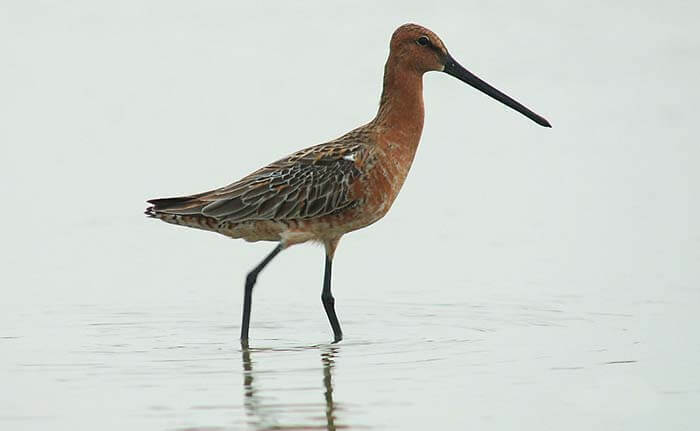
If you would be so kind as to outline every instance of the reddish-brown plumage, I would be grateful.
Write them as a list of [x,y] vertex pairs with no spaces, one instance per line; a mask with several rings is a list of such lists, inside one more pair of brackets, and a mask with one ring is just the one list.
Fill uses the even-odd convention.
[[340,238],[345,234],[374,223],[385,215],[398,195],[412,164],[421,136],[424,119],[422,76],[428,71],[444,71],[488,94],[544,126],[550,126],[547,121],[482,81],[462,67],[450,56],[441,40],[431,31],[415,24],[408,24],[397,28],[391,39],[389,56],[385,67],[383,89],[377,114],[373,120],[335,140],[300,151],[260,169],[228,186],[191,196],[151,200],[145,214],[170,223],[212,231],[234,238],[242,238],[248,241],[276,241],[281,244],[248,276],[241,339],[247,341],[250,310],[250,294],[258,273],[283,248],[308,241],[319,241],[325,245],[327,257],[323,301],[337,341],[342,337],[330,293],[330,264]]
[[[316,164],[344,160],[352,163],[357,173],[349,184],[348,199],[353,204],[316,217],[290,217],[260,216],[255,210],[247,219],[227,221],[224,214],[208,214],[204,207],[219,200],[216,194],[245,183],[247,177],[222,189],[189,197],[151,201],[154,205],[147,210],[148,214],[167,222],[213,231],[232,237],[255,241],[263,240],[282,241],[285,247],[310,240],[322,241],[331,255],[342,234],[367,226],[384,216],[396,198],[410,168],[420,139],[423,123],[422,75],[429,70],[441,70],[440,51],[447,54],[441,41],[430,31],[420,26],[409,24],[398,28],[392,37],[389,57],[385,68],[384,87],[377,116],[370,122],[333,141],[303,150],[262,169],[274,174],[292,166],[300,166],[302,170],[311,168]],[[426,34],[439,46],[439,51],[427,51],[414,40]],[[273,194],[285,191],[291,186],[269,184],[269,189]],[[308,195],[300,194],[297,198],[299,205],[311,205]],[[267,209],[264,202],[256,202],[262,212]],[[225,195],[220,200],[231,199]],[[271,207],[280,203],[270,202]]]

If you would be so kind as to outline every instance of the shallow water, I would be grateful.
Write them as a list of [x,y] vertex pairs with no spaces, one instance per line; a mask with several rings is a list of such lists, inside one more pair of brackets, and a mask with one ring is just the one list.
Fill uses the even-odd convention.
[[6,316],[2,338],[4,387],[3,396],[1,423],[22,429],[68,428],[205,430],[270,429],[408,429],[473,427],[499,429],[565,426],[571,429],[610,428],[652,428],[672,424],[679,430],[691,421],[700,395],[700,386],[694,366],[698,348],[677,347],[695,358],[677,358],[673,351],[657,350],[641,330],[638,312],[653,317],[659,304],[615,304],[613,313],[590,308],[578,297],[553,297],[531,302],[434,303],[378,300],[338,302],[338,312],[351,317],[343,321],[347,340],[335,345],[323,342],[331,336],[324,320],[305,319],[309,308],[292,302],[290,308],[260,304],[255,308],[250,349],[241,350],[236,341],[238,327],[229,323],[236,315],[215,302],[209,310],[168,307],[134,308],[79,306]]
[[[688,2],[557,2],[428,2],[278,3],[142,1],[49,3],[22,0],[0,5],[0,160],[2,216],[0,275],[0,430],[271,430],[275,429],[694,430],[700,428],[700,348],[697,312],[700,307],[700,237],[697,186],[700,182],[700,148],[697,144],[698,56],[697,6]],[[226,184],[285,154],[333,138],[370,119],[376,110],[389,35],[395,27],[413,20],[440,33],[454,57],[478,75],[549,119],[555,127],[543,129],[450,77],[435,73],[424,77],[426,118],[422,142],[407,182],[389,214],[379,223],[342,238],[334,263],[333,290],[345,340],[335,345],[320,300],[323,270],[323,249],[304,245],[285,250],[262,272],[254,293],[250,350],[242,351],[238,339],[244,275],[275,246],[245,243],[149,220],[142,215],[145,199],[197,192]]]

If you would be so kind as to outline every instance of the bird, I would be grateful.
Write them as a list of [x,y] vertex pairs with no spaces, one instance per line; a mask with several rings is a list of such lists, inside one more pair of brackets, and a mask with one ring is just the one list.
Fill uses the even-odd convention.
[[245,276],[240,343],[248,347],[253,288],[260,273],[281,251],[295,245],[311,241],[323,244],[325,251],[325,262],[321,301],[333,332],[333,343],[341,342],[343,335],[335,309],[335,300],[331,290],[331,277],[334,254],[341,238],[346,234],[373,224],[387,214],[404,183],[415,156],[424,124],[423,74],[434,71],[446,73],[488,95],[544,127],[552,127],[546,119],[490,85],[463,67],[451,56],[442,40],[431,30],[416,24],[404,24],[396,29],[391,36],[388,58],[384,66],[383,87],[376,116],[370,121],[333,140],[303,149],[259,169],[237,181],[223,187],[193,195],[149,200],[145,215],[168,223],[215,232],[226,236],[251,242],[262,241],[277,242],[275,248]]

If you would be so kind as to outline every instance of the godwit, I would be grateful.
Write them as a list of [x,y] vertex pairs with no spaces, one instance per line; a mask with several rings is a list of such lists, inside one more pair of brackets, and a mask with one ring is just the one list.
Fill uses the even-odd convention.
[[247,274],[245,282],[241,337],[242,344],[247,346],[251,308],[252,291],[258,275],[279,252],[292,245],[310,241],[322,242],[325,247],[325,270],[321,299],[334,334],[334,343],[342,340],[342,332],[334,307],[335,300],[331,292],[331,270],[334,253],[341,237],[345,234],[372,224],[385,215],[397,196],[411,166],[421,135],[424,119],[422,75],[430,71],[442,71],[455,77],[514,109],[544,127],[551,127],[548,121],[471,73],[454,60],[439,37],[430,30],[415,24],[405,24],[392,34],[389,56],[385,66],[383,89],[377,114],[373,120],[332,141],[304,149],[264,167],[225,187],[189,196],[150,200],[146,215],[171,223],[217,232],[232,238],[242,238],[248,241],[274,241],[278,243],[272,252]]

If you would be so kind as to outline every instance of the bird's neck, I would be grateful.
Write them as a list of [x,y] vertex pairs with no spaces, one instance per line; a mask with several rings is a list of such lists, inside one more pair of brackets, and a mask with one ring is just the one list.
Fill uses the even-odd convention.
[[374,151],[377,159],[369,175],[373,178],[373,182],[380,192],[376,194],[378,201],[374,203],[380,216],[387,212],[399,192],[407,176],[415,156],[420,139],[424,120],[424,110],[422,92],[422,74],[401,65],[390,55],[385,68],[383,90],[377,115],[368,126],[375,132]]
[[420,139],[424,121],[424,112],[422,74],[412,68],[402,67],[400,60],[390,56],[386,63],[383,84],[383,88],[378,112],[374,122],[379,129],[381,134],[395,144],[402,146],[406,152],[410,148],[414,153]]

